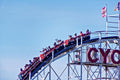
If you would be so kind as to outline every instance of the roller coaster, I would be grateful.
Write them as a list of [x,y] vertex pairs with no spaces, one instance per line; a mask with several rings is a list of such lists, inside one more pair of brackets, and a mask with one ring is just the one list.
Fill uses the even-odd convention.
[[[39,57],[35,57],[32,63],[28,65],[27,66],[23,71],[22,69],[18,76],[19,78],[19,80],[35,80],[35,79],[39,80],[39,75],[41,76],[41,78],[40,80],[47,80],[45,79],[52,80],[62,80],[61,77],[64,72],[65,72],[66,68],[68,69],[67,74],[67,79],[70,80],[70,79],[77,80],[120,80],[120,38],[119,34],[120,32],[119,30],[116,30],[112,31],[103,31],[89,32],[85,34],[79,35],[74,37],[70,36],[70,39],[68,39],[64,41],[58,40],[58,44],[56,44],[55,42],[54,47],[50,48],[47,50],[44,49],[42,53]],[[68,60],[67,67],[63,70],[61,74],[57,74],[55,70],[52,68],[51,64],[61,58],[68,55],[67,60]],[[53,70],[53,71],[57,77],[56,79],[52,78],[51,75],[51,70]],[[45,70],[47,70],[47,75],[46,73],[44,77],[42,76],[41,75],[42,72],[43,74]],[[120,13],[118,16],[119,20],[119,24],[118,27],[120,24]],[[112,17],[114,16],[110,16],[108,17]],[[49,78],[48,76],[49,74]]]
[[[81,39],[76,38],[76,40],[75,38],[72,42],[70,41],[69,40],[68,45],[64,46],[64,42],[62,42],[59,44],[60,45],[54,48],[50,48],[52,49],[48,52],[47,53],[43,53],[45,54],[44,57],[40,58],[42,59],[40,61],[38,57],[35,62],[29,67],[27,69],[23,74],[22,72],[22,76],[20,72],[19,76],[20,80],[29,80],[29,74],[32,78],[37,72],[38,74],[38,71],[44,68],[50,64],[54,61],[61,57],[65,56],[66,55],[71,52],[79,51],[79,49],[81,46],[85,46],[89,44],[89,45],[101,42],[101,43],[105,42],[109,42],[108,41],[112,43],[116,42],[114,41],[119,41],[119,37],[117,36],[101,37],[92,39],[91,40],[89,36],[85,37],[82,37],[81,35]],[[79,59],[79,61],[72,63],[71,64],[71,65],[76,64],[80,64],[81,61]],[[99,33],[101,33],[100,31]],[[87,63],[86,65],[88,65]]]

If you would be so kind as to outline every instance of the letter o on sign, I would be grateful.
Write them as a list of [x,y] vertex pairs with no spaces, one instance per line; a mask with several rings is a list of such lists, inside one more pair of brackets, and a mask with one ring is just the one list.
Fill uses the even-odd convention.
[[90,48],[88,52],[87,53],[89,61],[94,62],[92,63],[97,62],[98,58],[94,59],[91,58],[91,53],[92,51],[97,52],[99,51],[95,48]]
[[111,54],[111,59],[114,64],[119,64],[120,62],[120,60],[116,61],[114,56],[116,52],[119,56],[120,54],[120,50],[113,50]]

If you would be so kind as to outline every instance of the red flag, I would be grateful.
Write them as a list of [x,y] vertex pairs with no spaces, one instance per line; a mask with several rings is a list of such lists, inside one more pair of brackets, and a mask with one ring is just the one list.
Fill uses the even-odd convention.
[[102,8],[102,17],[104,18],[106,15],[106,7]]

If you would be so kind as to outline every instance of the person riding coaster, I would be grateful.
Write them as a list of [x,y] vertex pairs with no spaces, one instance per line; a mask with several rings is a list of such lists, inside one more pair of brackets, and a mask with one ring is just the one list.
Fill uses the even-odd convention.
[[29,70],[30,72],[32,68],[36,65],[39,60],[39,57],[34,57],[33,59],[33,63],[31,60],[29,60],[30,64],[26,64],[25,67],[25,69],[23,71],[21,68],[21,73],[18,75],[20,78],[21,79],[28,74]]
[[67,47],[75,43],[75,42],[74,38],[70,35],[69,34],[69,39],[65,40],[65,47]]
[[54,46],[54,54],[58,52],[63,49],[64,49],[64,41],[58,40],[58,44],[57,45],[55,41]]
[[81,30],[80,35],[77,36],[76,32],[74,35],[76,37],[72,37],[70,34],[69,39],[65,40],[65,47],[67,47],[71,45],[76,44],[76,40],[78,40],[78,43],[80,46],[81,42],[81,37],[83,42],[84,41],[85,41],[90,39],[90,35],[91,33],[90,33],[88,29],[86,32],[86,34],[83,34]]

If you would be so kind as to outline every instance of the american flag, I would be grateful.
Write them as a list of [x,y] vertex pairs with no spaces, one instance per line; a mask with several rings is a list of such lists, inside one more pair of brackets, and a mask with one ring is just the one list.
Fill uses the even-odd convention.
[[104,18],[106,15],[106,7],[102,8],[102,17]]

